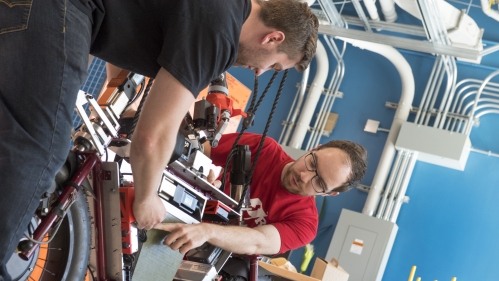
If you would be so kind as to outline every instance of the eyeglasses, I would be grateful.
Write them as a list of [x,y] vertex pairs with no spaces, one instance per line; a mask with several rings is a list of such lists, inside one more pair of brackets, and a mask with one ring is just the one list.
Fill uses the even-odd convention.
[[304,159],[306,168],[308,171],[315,172],[315,176],[311,179],[312,186],[315,192],[322,194],[328,194],[333,192],[334,191],[327,192],[327,188],[326,185],[318,173],[317,168],[317,159],[315,153],[316,152],[310,151],[310,153],[305,156]]

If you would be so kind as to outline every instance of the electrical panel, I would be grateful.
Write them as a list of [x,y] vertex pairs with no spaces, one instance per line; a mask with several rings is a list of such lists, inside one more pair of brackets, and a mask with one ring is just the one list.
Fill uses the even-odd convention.
[[396,234],[398,230],[398,226],[394,223],[349,210],[343,209],[341,213],[340,218],[325,258],[327,260],[335,258],[339,261],[339,265],[349,273],[349,281],[381,281]]

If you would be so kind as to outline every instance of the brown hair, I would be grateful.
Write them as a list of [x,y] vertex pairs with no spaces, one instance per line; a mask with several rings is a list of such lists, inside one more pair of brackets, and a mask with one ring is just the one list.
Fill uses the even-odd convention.
[[334,189],[333,191],[338,192],[345,192],[349,190],[359,182],[364,177],[367,167],[367,153],[366,149],[362,146],[356,143],[346,140],[332,140],[325,144],[318,146],[316,150],[327,148],[338,148],[345,152],[348,156],[349,163],[351,167],[351,172],[348,178],[346,183]]
[[291,59],[293,59],[303,55],[303,58],[294,66],[299,72],[304,71],[310,63],[316,51],[318,36],[318,20],[306,3],[300,2],[296,0],[255,0],[261,7],[260,18],[267,27],[275,28],[281,31],[285,34],[285,39],[278,51],[286,53]]

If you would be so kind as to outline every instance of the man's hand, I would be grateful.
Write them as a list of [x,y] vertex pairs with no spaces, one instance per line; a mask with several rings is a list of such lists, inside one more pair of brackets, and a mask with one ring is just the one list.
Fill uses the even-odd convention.
[[150,229],[166,217],[166,211],[157,193],[161,178],[168,161],[171,157],[179,127],[187,111],[194,101],[194,96],[190,91],[164,68],[159,69],[156,78],[142,109],[138,123],[132,136],[132,141],[130,151],[130,163],[132,168],[135,191],[135,202],[133,208],[139,227]]
[[214,186],[218,188],[222,187],[221,186],[221,181],[216,179],[221,173],[222,175],[224,170],[222,167],[219,173],[218,171],[218,176],[213,169],[210,169],[209,173],[207,177],[207,181]]
[[208,241],[210,232],[209,225],[204,223],[196,224],[168,223],[161,223],[154,226],[155,229],[163,230],[171,233],[164,240],[163,244],[169,246],[173,250],[179,250],[180,253],[183,254],[194,248],[198,247]]
[[162,222],[167,216],[167,212],[162,202],[160,197],[155,194],[142,200],[135,199],[133,205],[133,210],[134,216],[137,222],[137,227],[140,229],[144,229],[149,230],[155,225]]

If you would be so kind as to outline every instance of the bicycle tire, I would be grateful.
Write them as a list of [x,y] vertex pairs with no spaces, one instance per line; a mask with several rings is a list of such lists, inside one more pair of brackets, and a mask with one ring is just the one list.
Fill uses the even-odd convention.
[[[26,272],[11,277],[15,280],[58,281],[64,280],[67,281],[82,281],[85,277],[90,254],[90,244],[91,234],[89,208],[86,196],[82,190],[80,190],[76,199],[68,211],[52,241],[48,244],[40,245],[40,250],[37,251],[32,259],[37,259],[35,266],[27,266]],[[51,237],[47,236],[44,240],[48,240]]]

